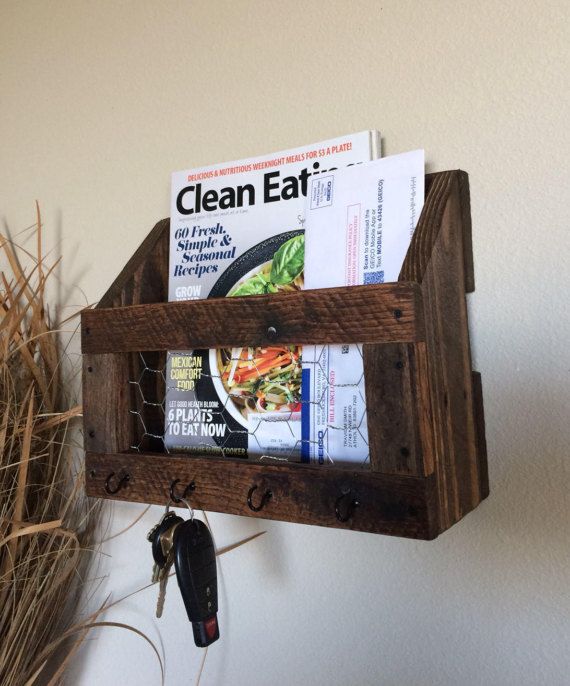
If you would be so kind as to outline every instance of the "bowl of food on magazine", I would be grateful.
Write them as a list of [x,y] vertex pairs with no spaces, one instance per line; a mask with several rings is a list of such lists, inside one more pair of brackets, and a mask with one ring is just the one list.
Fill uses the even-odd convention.
[[[199,400],[218,400],[223,408],[222,417],[232,431],[251,432],[252,422],[256,418],[271,421],[288,420],[300,421],[302,363],[300,346],[277,344],[260,348],[245,347],[212,349],[204,357],[204,367],[201,381],[196,389]],[[235,260],[221,276],[211,290],[209,297],[237,297],[282,292],[293,292],[303,289],[304,243],[304,233],[301,229],[276,235],[252,247]]]

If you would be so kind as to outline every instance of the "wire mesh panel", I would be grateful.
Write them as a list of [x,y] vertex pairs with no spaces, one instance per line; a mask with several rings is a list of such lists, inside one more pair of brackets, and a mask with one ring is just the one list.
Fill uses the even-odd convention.
[[166,357],[165,353],[145,352],[131,355],[129,370],[129,381],[130,397],[129,409],[132,431],[132,438],[131,449],[141,452],[165,452],[164,436],[165,430],[165,391]]
[[[256,460],[342,464],[349,453],[358,445],[356,465],[369,466],[368,435],[366,421],[364,378],[361,346],[349,346],[357,357],[357,363],[345,370],[339,383],[329,364],[330,346],[315,346],[310,360],[303,359],[301,346],[275,345],[262,348],[243,347],[183,352],[156,353],[146,352],[133,356],[129,381],[131,402],[130,413],[134,422],[131,449],[141,452],[152,451],[175,453],[187,451],[202,454],[214,454],[226,457],[248,457]],[[341,354],[348,352],[348,346],[338,346]]]

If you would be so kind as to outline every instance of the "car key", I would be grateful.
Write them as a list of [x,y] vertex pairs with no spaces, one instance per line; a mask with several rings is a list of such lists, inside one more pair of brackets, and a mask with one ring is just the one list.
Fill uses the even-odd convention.
[[206,524],[196,519],[190,519],[177,526],[174,532],[174,561],[178,583],[189,619],[192,624],[195,644],[199,647],[206,647],[219,638],[219,630],[217,618],[217,580],[216,557],[212,536]]
[[160,569],[158,577],[159,587],[159,592],[157,600],[156,613],[156,617],[161,618],[164,607],[166,588],[174,560],[173,541],[174,533],[180,522],[176,520],[169,529],[160,534],[160,545],[165,562]]
[[152,543],[152,551],[154,562],[152,577],[152,583],[159,582],[159,593],[157,601],[156,614],[157,618],[161,617],[164,605],[166,587],[170,570],[173,562],[173,537],[174,531],[178,525],[184,521],[183,519],[172,512],[168,508],[157,525],[151,529],[147,536],[147,540]]
[[172,511],[170,511],[168,505],[166,510],[159,521],[147,534],[147,539],[152,545],[152,553],[154,561],[152,577],[152,583],[157,582],[160,570],[166,562],[166,559],[160,543],[160,536],[171,527],[175,523],[179,523],[184,520]]

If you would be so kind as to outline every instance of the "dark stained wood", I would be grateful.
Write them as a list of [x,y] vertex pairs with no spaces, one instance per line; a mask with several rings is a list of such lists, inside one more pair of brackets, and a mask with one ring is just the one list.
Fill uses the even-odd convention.
[[471,292],[475,290],[472,248],[472,238],[468,174],[460,170],[442,172],[426,176],[426,197],[424,206],[399,276],[399,281],[414,281],[421,283],[431,257],[432,251],[439,234],[444,212],[451,194],[459,195],[460,213],[460,225],[463,237],[464,281],[466,292]]
[[112,452],[123,451],[130,447],[134,429],[133,418],[129,411],[131,407],[130,389],[128,384],[129,372],[129,361],[127,356],[114,354],[92,355],[84,354],[82,374],[83,392],[83,413],[84,443],[86,451]]
[[[414,344],[385,343],[374,345],[365,345],[363,349],[369,443],[371,447],[370,459],[372,470],[383,473],[422,476],[433,472],[432,445],[430,441],[426,446],[426,437],[422,436],[420,426],[420,415],[430,410],[422,406],[423,397],[420,388],[422,376],[417,358],[425,355],[425,345],[419,351]],[[431,423],[426,425],[431,429]]]
[[421,283],[428,264],[431,258],[432,249],[439,234],[443,215],[453,184],[455,172],[447,171],[432,176],[422,211],[399,275],[399,281],[413,281]]
[[[246,345],[261,346],[276,342],[302,344],[333,343],[361,343],[381,341],[414,341],[423,339],[422,310],[418,285],[413,283],[388,283],[369,286],[358,286],[235,298],[225,298],[88,310],[82,312],[82,349],[86,353],[127,352],[142,350],[178,350]],[[271,336],[271,327],[277,332]]]
[[[167,301],[168,294],[169,219],[164,219],[157,223],[97,305],[96,309],[113,308],[135,304],[147,304]],[[123,384],[127,385],[129,395],[128,410],[130,414],[126,420],[132,429],[130,444],[145,450],[164,450],[162,439],[156,437],[162,434],[164,427],[164,413],[160,405],[164,397],[164,381],[163,376],[154,372],[165,367],[167,353],[144,351],[143,355],[136,353],[128,356],[128,378],[117,383],[117,387],[107,389],[109,394],[126,392]]]
[[453,174],[441,192],[446,197],[443,207],[432,198],[432,202],[440,219],[440,228],[429,246],[430,254],[422,256],[419,251],[429,245],[418,242],[415,264],[424,266],[422,278],[422,290],[424,297],[429,384],[435,446],[435,464],[439,496],[440,518],[442,529],[448,528],[481,501],[478,470],[479,460],[475,428],[469,340],[465,294],[465,265],[462,222],[463,212],[458,174]]
[[170,219],[164,219],[158,222],[128,262],[117,278],[98,303],[98,308],[108,308],[136,304],[164,302],[168,300],[169,225]]
[[418,430],[422,451],[424,472],[426,475],[434,473],[437,456],[436,454],[433,417],[430,393],[428,356],[426,343],[422,342],[414,346],[413,368],[415,373],[414,382],[415,380],[414,391],[416,395],[416,408],[418,420]]
[[[426,176],[426,202],[397,284],[311,291],[295,294],[166,304],[168,275],[168,219],[158,223],[94,310],[85,310],[82,316],[85,445],[87,452],[87,490],[90,495],[108,497],[102,488],[109,473],[129,473],[132,478],[114,499],[165,504],[172,479],[197,482],[192,503],[208,510],[431,540],[475,507],[489,492],[481,378],[472,372],[465,293],[474,289],[468,176],[456,170]],[[163,455],[162,435],[164,420],[160,404],[165,390],[161,371],[167,350],[243,345],[261,345],[276,341],[295,343],[364,343],[365,370],[371,469],[354,471],[348,468],[265,463],[216,457]],[[347,524],[339,523],[334,514],[335,501],[347,487],[361,503]],[[247,492],[254,484],[275,494],[264,510],[256,515],[246,505]],[[276,328],[276,337],[268,336],[268,327]],[[126,451],[135,444],[141,453]]]
[[481,374],[477,372],[472,372],[472,378],[474,409],[477,438],[477,442],[479,485],[480,494],[482,499],[486,498],[489,494],[489,484],[487,454],[483,402],[483,396]]
[[[175,478],[182,484],[194,482],[196,487],[189,499],[194,508],[260,518],[302,523],[430,540],[437,535],[434,477],[422,478],[377,475],[365,470],[356,471],[299,465],[279,465],[212,457],[180,456],[162,456],[133,453],[127,454],[104,454],[88,453],[86,465],[88,495],[105,498],[104,486],[108,473],[131,475],[126,488],[115,494],[114,499],[165,505],[169,497],[169,486]],[[360,503],[348,523],[339,522],[335,514],[335,502],[346,488]],[[273,496],[261,512],[255,513],[247,506],[247,495],[253,484],[258,486],[254,499],[256,504],[265,490],[270,490]]]
[[457,175],[457,179],[459,190],[459,197],[461,212],[462,241],[463,245],[464,272],[465,280],[465,292],[470,293],[475,291],[475,280],[472,241],[472,229],[469,182],[467,173],[458,170]]

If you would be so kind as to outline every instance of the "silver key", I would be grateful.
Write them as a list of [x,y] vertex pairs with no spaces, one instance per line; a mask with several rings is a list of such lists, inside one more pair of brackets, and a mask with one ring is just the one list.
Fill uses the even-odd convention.
[[156,610],[156,617],[161,618],[164,606],[167,585],[170,573],[174,560],[174,533],[177,527],[180,522],[177,522],[169,529],[163,533],[160,539],[160,543],[164,557],[166,558],[166,564],[159,568],[158,576],[159,588]]
[[158,579],[159,587],[159,591],[157,600],[156,611],[156,617],[159,618],[162,616],[165,601],[166,589],[172,562],[168,562],[160,571],[159,580]]
[[[155,534],[158,529],[162,524],[166,518],[175,514],[170,510],[170,506],[168,503],[165,510],[157,524],[153,526],[147,535],[147,540],[152,543],[154,539]],[[152,583],[156,583],[159,579],[160,571],[161,567],[158,563],[154,562],[152,571],[151,580]]]
[[160,573],[161,569],[159,565],[155,562],[153,565],[152,575],[151,577],[151,581],[153,584],[157,582],[158,581],[160,577]]

